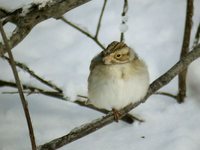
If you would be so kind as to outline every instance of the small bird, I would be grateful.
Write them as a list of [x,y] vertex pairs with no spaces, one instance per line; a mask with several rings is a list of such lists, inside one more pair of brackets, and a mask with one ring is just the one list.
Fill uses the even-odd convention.
[[124,43],[115,41],[109,44],[107,48],[101,52],[95,57],[92,60],[90,66],[90,73],[88,79],[88,103],[92,104],[97,107],[113,111],[115,120],[118,122],[120,115],[119,110],[128,105],[129,104],[137,102],[142,99],[146,95],[149,85],[149,75],[148,70],[146,65],[137,55],[133,50]]

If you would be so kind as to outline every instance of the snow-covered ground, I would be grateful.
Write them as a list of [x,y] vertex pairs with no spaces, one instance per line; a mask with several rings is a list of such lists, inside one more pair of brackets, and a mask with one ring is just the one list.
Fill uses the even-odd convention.
[[[121,122],[109,125],[81,139],[61,148],[63,150],[75,150],[79,149],[88,150],[122,150],[126,149],[137,150],[199,150],[200,144],[200,130],[199,126],[200,122],[200,61],[196,60],[190,67],[188,77],[188,96],[185,103],[180,105],[173,99],[167,97],[155,95],[150,97],[145,104],[142,104],[131,112],[145,120],[143,124],[135,123],[131,125]],[[15,59],[26,64],[38,74],[48,80],[52,81],[61,87],[65,92],[66,96],[70,96],[71,100],[75,99],[76,94],[87,95],[87,77],[89,73],[89,64],[93,56],[101,50],[94,42],[76,30],[59,20],[50,19],[37,25],[31,32],[18,46],[13,49]],[[184,27],[185,9],[186,3],[182,0],[129,0],[128,23],[128,30],[125,35],[126,43],[135,49],[141,58],[145,60],[149,68],[150,75],[152,81],[169,69],[178,60],[180,52]],[[26,97],[28,101],[34,128],[36,139],[38,145],[42,144],[57,137],[67,134],[73,128],[102,116],[102,114],[92,110],[78,106],[75,104],[40,95],[30,95]],[[20,101],[18,95],[10,95],[0,93],[0,150],[25,150],[30,149],[30,143],[25,119]],[[121,10],[122,12],[123,1],[117,0],[113,1],[109,0],[102,23],[99,39],[106,46],[111,42],[120,38]],[[73,10],[64,15],[66,18],[87,29],[90,33],[94,34],[103,1],[94,0]],[[32,2],[31,0],[0,0],[0,6],[10,10]],[[13,81],[13,76],[10,68],[6,61],[0,59],[0,79],[9,80]],[[195,0],[195,9],[191,44],[193,41],[195,32],[200,19],[200,0]],[[41,87],[41,84],[25,73],[19,70],[19,74],[23,82]],[[161,90],[177,94],[177,79],[174,79],[171,83]],[[6,88],[1,88],[0,92],[11,91],[16,91],[16,89]],[[7,32],[12,29],[8,25]]]

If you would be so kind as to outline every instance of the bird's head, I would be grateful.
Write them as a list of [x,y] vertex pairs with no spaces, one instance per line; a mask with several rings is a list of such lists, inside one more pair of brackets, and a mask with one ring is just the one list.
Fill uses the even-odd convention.
[[122,42],[117,42],[115,41],[108,45],[108,47],[102,52],[103,54],[103,59],[102,59],[104,64],[112,65],[113,64],[122,64],[127,63],[135,59],[137,59],[137,56],[135,52],[124,43]]

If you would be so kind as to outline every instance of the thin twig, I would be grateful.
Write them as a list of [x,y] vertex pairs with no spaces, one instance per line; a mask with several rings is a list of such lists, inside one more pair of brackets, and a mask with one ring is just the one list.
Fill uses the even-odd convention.
[[175,99],[176,101],[177,99],[177,95],[174,95],[170,93],[164,92],[155,92],[154,94],[167,96]]
[[[121,15],[122,17],[122,25],[125,25],[126,23],[124,20],[125,15],[126,16],[128,9],[128,0],[124,0],[123,10]],[[121,32],[120,39],[121,42],[125,40],[124,37],[124,32]]]
[[7,38],[1,22],[0,20],[0,29],[3,40],[10,59],[9,60],[10,65],[12,69],[13,73],[16,83],[19,93],[21,101],[23,108],[25,114],[28,127],[29,131],[30,141],[31,139],[32,150],[36,150],[36,144],[35,140],[34,133],[32,125],[31,118],[29,113],[28,104],[24,96],[22,87],[19,76],[18,75],[14,60],[14,58],[12,54],[11,49],[8,43],[8,39]]
[[100,40],[98,40],[92,35],[83,29],[71,22],[66,19],[66,18],[63,17],[59,18],[64,22],[71,26],[72,27],[76,29],[91,39],[100,47],[103,49],[104,49],[106,48],[102,45],[104,44],[100,44],[102,43],[98,41]]
[[[27,93],[31,94],[38,93],[36,94],[41,94],[52,97],[58,98],[62,100],[69,101],[69,98],[63,95],[62,93],[53,91],[49,91],[33,86],[25,84],[22,84],[23,90],[25,90],[30,91]],[[0,80],[0,87],[6,86],[9,87],[17,88],[16,83],[2,80]]]
[[194,44],[193,42],[193,47],[197,46],[199,42],[200,38],[200,22],[199,24],[195,35]]
[[83,98],[87,100],[88,100],[88,97],[83,95],[79,95],[78,93],[77,97]]
[[[26,65],[20,62],[16,61],[15,60],[15,65],[20,68],[27,72],[28,73],[33,77],[42,83],[51,88],[57,91],[62,93],[63,92],[61,88],[58,87],[58,86],[51,82],[44,79],[39,76],[32,70]],[[1,56],[8,61],[9,61],[9,58],[5,56]]]
[[[187,8],[186,13],[185,28],[183,40],[181,52],[180,57],[181,58],[185,57],[189,51],[190,37],[192,25],[193,8],[193,0],[187,0]],[[178,83],[179,91],[177,96],[177,100],[179,104],[180,103],[184,102],[184,99],[186,95],[186,80],[187,72],[187,68],[184,69],[186,70],[184,70],[179,74],[178,79]]]
[[104,0],[103,7],[102,8],[98,22],[95,36],[93,37],[96,39],[98,39],[98,35],[100,30],[101,22],[103,17],[104,11],[106,6],[107,0]]
[[[167,84],[178,74],[183,70],[193,61],[199,57],[200,57],[200,44],[193,49],[193,51],[189,52],[187,56],[183,58],[181,58],[179,62],[177,62],[174,66],[161,76],[152,83],[151,84],[149,88],[148,92],[145,98],[138,102],[127,106],[120,111],[121,116],[119,117],[123,117],[128,112],[139,105],[140,104],[145,102],[149,96],[150,96],[158,90]],[[112,112],[111,112],[105,116],[95,120],[89,123],[82,125],[79,127],[77,127],[72,130],[68,134],[61,137],[57,138],[38,147],[39,150],[54,149],[60,148],[61,147],[72,142],[81,138],[113,122],[114,120],[114,116]]]

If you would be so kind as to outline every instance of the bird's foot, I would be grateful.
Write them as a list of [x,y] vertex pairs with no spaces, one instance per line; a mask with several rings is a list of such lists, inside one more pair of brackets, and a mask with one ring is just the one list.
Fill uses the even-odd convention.
[[119,121],[120,117],[122,114],[117,110],[113,108],[112,110],[114,117],[114,119],[117,123]]

